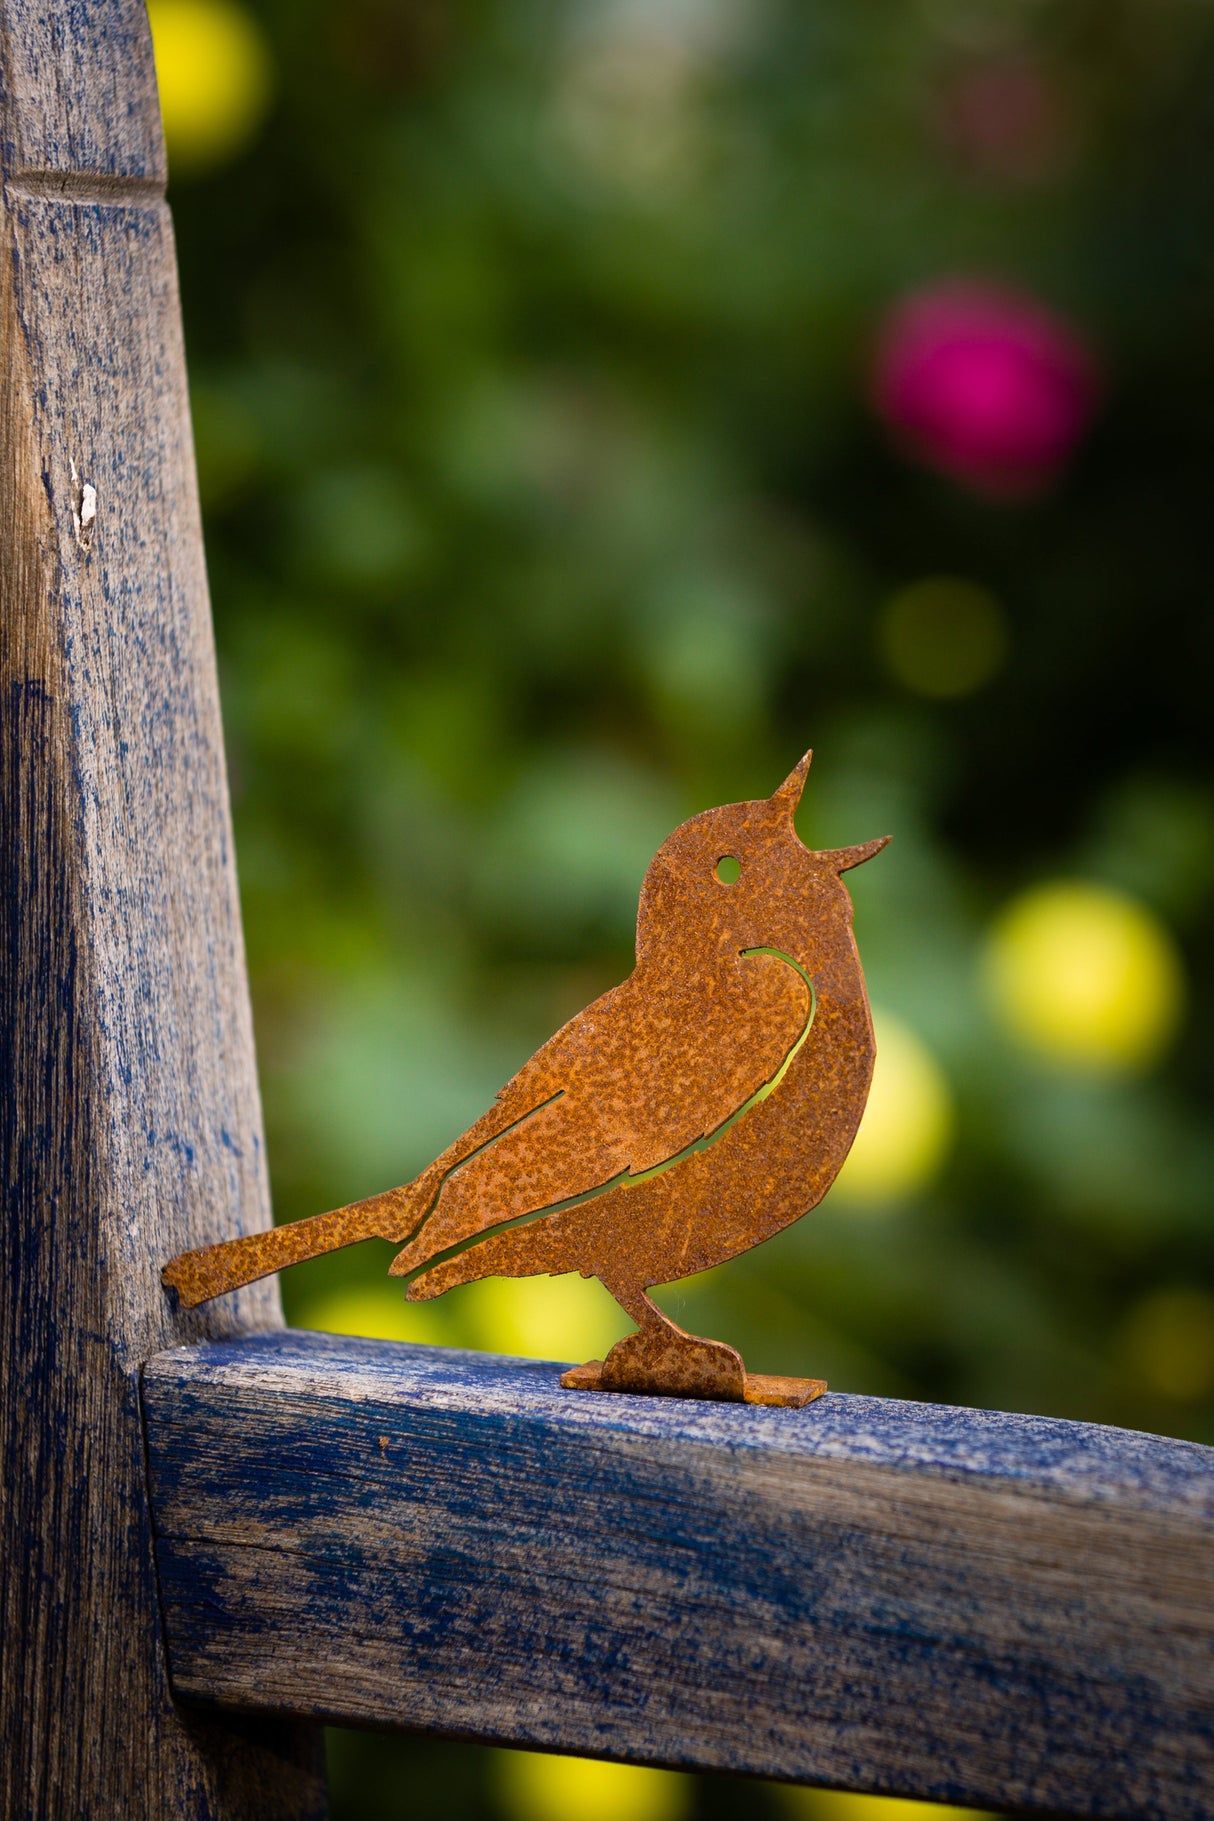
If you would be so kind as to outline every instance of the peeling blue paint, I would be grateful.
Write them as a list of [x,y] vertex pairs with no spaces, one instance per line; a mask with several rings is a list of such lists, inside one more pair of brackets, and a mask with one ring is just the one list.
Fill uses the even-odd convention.
[[160,1355],[145,1372],[145,1412],[171,1664],[182,1691],[332,1717],[921,1796],[940,1801],[1145,1821],[1207,1821],[1214,1782],[1214,1593],[1195,1600],[1173,1632],[1164,1595],[1141,1570],[1143,1554],[1184,1578],[1190,1551],[1214,1549],[1214,1449],[1075,1422],[830,1394],[800,1412],[561,1391],[555,1364],[291,1332]]

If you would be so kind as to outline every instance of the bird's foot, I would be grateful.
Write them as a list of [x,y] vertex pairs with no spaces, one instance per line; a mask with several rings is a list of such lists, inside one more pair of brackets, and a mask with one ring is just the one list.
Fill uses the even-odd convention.
[[800,1407],[826,1391],[825,1381],[748,1374],[739,1352],[728,1344],[688,1334],[670,1322],[649,1324],[618,1342],[602,1362],[592,1361],[563,1373],[561,1381],[563,1388]]
[[619,1341],[610,1351],[602,1365],[601,1386],[606,1390],[731,1401],[743,1401],[746,1373],[740,1353],[728,1344],[687,1334],[673,1324],[651,1324]]

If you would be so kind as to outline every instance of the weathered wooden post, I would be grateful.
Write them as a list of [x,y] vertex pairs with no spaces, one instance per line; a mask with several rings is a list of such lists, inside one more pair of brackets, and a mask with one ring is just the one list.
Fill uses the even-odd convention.
[[296,1818],[324,1813],[315,1733],[292,1723],[193,1723],[170,1702],[145,1491],[138,1380],[144,1360],[175,1341],[280,1327],[277,1291],[263,1284],[198,1317],[173,1319],[159,1282],[158,1265],[172,1250],[265,1226],[269,1216],[185,382],[174,255],[152,55],[142,0],[0,0],[4,251],[0,274],[0,859],[3,867],[0,1032],[4,1185],[0,1465],[3,1486],[0,1813],[7,1817]]
[[1108,1821],[1212,1821],[1214,1801],[1214,1450],[1098,1426],[834,1395],[799,1411],[562,1391],[559,1366],[283,1331],[276,1290],[263,1282],[187,1318],[170,1315],[158,1271],[175,1253],[264,1227],[268,1209],[154,81],[142,0],[0,0],[0,130],[5,240],[0,279],[0,1073],[4,1205],[0,1344],[0,1816],[18,1821],[302,1821],[325,1808],[312,1721],[321,1719]]

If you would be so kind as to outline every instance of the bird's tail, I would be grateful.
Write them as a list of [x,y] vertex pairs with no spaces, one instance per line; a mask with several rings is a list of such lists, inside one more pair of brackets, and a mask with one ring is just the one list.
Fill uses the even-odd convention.
[[435,1189],[428,1172],[414,1181],[345,1207],[271,1229],[183,1253],[162,1268],[162,1283],[176,1293],[179,1304],[188,1309],[230,1290],[236,1289],[290,1265],[368,1238],[379,1237],[398,1243],[409,1236],[426,1214]]

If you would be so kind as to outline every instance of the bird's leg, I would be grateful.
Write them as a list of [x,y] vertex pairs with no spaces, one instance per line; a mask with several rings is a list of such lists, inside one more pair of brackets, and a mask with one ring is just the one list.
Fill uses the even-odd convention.
[[642,1287],[607,1284],[614,1297],[638,1325],[638,1331],[623,1338],[610,1351],[600,1367],[597,1361],[566,1374],[561,1381],[568,1388],[590,1388],[586,1374],[594,1374],[594,1389],[737,1402],[745,1400],[746,1372],[740,1354],[727,1344],[688,1334],[659,1309]]
[[748,1374],[740,1354],[728,1344],[686,1333],[652,1302],[645,1288],[607,1286],[625,1310],[638,1324],[638,1331],[616,1343],[603,1362],[593,1361],[562,1374],[561,1385],[570,1388],[800,1408],[826,1391],[825,1381]]

